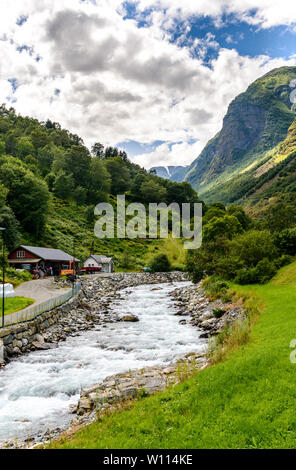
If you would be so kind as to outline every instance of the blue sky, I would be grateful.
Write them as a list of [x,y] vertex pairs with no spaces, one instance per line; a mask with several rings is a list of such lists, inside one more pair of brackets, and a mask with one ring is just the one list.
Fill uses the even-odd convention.
[[[184,47],[190,47],[197,38],[202,43],[192,50],[192,56],[200,58],[207,67],[211,68],[211,62],[218,57],[220,49],[235,49],[239,55],[254,58],[264,55],[275,59],[277,58],[288,59],[296,53],[296,29],[294,26],[280,25],[262,29],[259,25],[252,25],[245,21],[239,20],[236,15],[230,14],[222,14],[217,24],[217,19],[207,15],[199,16],[193,16],[183,21],[175,21],[172,28],[168,29],[171,35],[170,42],[180,44]],[[156,8],[150,8],[143,11],[140,16],[134,3],[125,2],[124,4],[126,11],[124,17],[126,19],[136,20],[139,28],[149,28],[151,12],[159,10]],[[164,144],[166,141],[155,141],[150,144],[143,144],[133,141],[127,141],[116,144],[129,153],[130,156],[139,155],[152,152],[160,145]],[[256,14],[256,10],[248,12],[251,16]],[[191,139],[191,146],[195,143],[197,139]],[[175,143],[167,143],[170,147]]]
[[48,118],[58,122],[64,127],[81,136],[89,148],[96,140],[106,145],[116,145],[126,150],[133,161],[147,168],[158,165],[185,165],[193,161],[207,143],[219,130],[230,102],[256,79],[274,68],[286,65],[296,65],[295,39],[296,35],[296,2],[292,0],[139,0],[49,0],[25,2],[21,0],[0,0],[0,100],[9,106],[13,105],[17,112],[43,120]]

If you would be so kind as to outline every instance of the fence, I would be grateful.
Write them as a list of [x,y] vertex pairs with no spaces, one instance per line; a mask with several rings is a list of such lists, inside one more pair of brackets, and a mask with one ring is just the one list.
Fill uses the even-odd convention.
[[19,323],[23,322],[27,322],[34,319],[43,313],[50,311],[59,306],[60,306],[69,300],[81,290],[81,283],[80,281],[75,284],[73,289],[65,293],[38,304],[34,305],[10,314],[4,316],[4,326],[10,326]]

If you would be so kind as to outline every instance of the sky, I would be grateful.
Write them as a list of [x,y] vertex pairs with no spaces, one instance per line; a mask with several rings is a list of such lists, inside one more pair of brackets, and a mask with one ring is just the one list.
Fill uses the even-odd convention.
[[296,65],[296,0],[129,0],[0,0],[0,102],[15,108],[18,113],[44,120],[51,119],[71,131],[80,135],[89,149],[95,141],[126,149],[131,160],[148,169],[153,166],[188,165],[197,157],[207,142],[220,130],[224,116],[231,101],[253,81],[272,69],[285,65]]

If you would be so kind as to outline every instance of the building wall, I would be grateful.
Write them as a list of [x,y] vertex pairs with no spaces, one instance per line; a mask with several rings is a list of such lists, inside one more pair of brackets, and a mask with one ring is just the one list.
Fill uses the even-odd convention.
[[23,258],[30,259],[32,259],[39,258],[35,255],[34,255],[28,251],[21,248],[15,250],[8,255],[8,259],[23,259],[18,257],[17,256],[17,252],[22,251],[20,252],[24,252],[24,254]]
[[84,262],[84,267],[98,267],[100,266],[96,261],[94,258],[90,257]]

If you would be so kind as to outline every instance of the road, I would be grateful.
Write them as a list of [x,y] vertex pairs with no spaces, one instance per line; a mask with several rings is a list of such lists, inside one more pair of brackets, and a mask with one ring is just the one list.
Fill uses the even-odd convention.
[[49,299],[56,297],[61,294],[68,292],[68,291],[72,289],[58,288],[53,282],[53,278],[47,278],[45,279],[41,279],[28,281],[23,283],[15,289],[16,296],[21,296],[30,298],[35,300],[34,306]]

